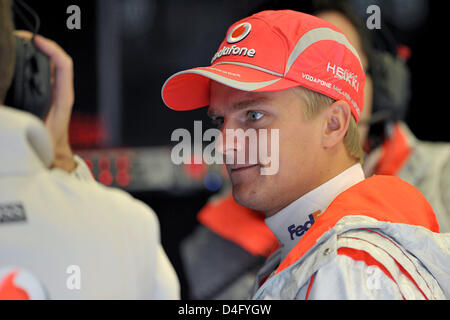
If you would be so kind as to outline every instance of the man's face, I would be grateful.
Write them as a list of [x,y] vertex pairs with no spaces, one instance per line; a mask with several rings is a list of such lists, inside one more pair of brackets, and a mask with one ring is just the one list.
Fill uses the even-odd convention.
[[[231,180],[234,198],[239,204],[252,209],[265,212],[267,216],[271,216],[318,185],[317,180],[317,166],[320,160],[322,123],[319,116],[312,120],[307,120],[303,114],[304,103],[297,92],[292,89],[277,92],[257,93],[247,92],[231,88],[212,81],[210,95],[210,106],[208,113],[212,119],[217,121],[224,138],[228,129],[254,130],[259,133],[263,129],[267,129],[267,148],[270,152],[278,149],[272,145],[271,136],[273,129],[279,129],[278,154],[279,165],[277,173],[272,175],[261,175],[261,169],[269,165],[258,157],[257,164],[253,165],[247,160],[246,164],[236,164],[239,153],[249,154],[249,143],[242,144],[235,140],[230,144],[225,143],[216,146],[218,151],[223,153],[225,164],[227,157],[233,156],[235,160],[234,164],[226,164],[227,170]],[[257,139],[259,148],[260,139]]]

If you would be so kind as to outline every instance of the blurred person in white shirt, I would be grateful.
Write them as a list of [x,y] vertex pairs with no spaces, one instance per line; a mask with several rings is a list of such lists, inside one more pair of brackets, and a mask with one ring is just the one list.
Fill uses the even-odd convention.
[[73,73],[73,61],[63,49],[54,42],[39,36],[34,37],[34,44],[48,56],[53,67],[52,98],[50,110],[44,122],[30,113],[4,106],[4,100],[14,74],[15,54],[14,36],[31,39],[33,35],[27,31],[14,32],[10,0],[0,0],[0,235],[0,299],[179,299],[179,284],[177,276],[161,245],[159,222],[151,208],[122,191],[106,187],[96,182],[84,162],[73,154],[69,143],[68,130],[72,107],[74,102]]

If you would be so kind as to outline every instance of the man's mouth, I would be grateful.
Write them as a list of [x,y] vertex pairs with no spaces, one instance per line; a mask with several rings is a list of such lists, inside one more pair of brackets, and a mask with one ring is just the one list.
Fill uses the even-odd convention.
[[251,164],[253,165],[246,164],[248,165],[229,165],[230,172],[232,173],[237,172],[241,172],[254,167],[258,166],[258,164]]

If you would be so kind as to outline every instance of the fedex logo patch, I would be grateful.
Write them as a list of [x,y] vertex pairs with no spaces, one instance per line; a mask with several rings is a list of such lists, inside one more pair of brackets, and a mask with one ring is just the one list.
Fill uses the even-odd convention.
[[293,224],[288,227],[288,231],[290,235],[290,239],[294,241],[294,236],[300,237],[304,235],[304,233],[310,229],[310,228],[321,214],[322,214],[321,210],[319,210],[309,215],[309,219],[305,224],[301,224],[297,226]]

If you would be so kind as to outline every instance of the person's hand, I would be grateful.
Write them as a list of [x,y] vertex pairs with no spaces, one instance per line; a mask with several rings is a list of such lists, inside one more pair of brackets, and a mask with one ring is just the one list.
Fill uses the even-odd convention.
[[[37,35],[35,39],[36,46],[49,57],[51,65],[52,81],[51,79],[52,89],[52,97],[50,110],[48,115],[45,120],[45,124],[50,133],[55,153],[55,158],[53,163],[53,167],[59,168],[71,173],[76,167],[69,141],[69,125],[74,99],[73,62],[71,58],[59,45],[52,41],[41,36]],[[16,35],[28,39],[32,39],[32,33],[25,31],[16,31]]]

